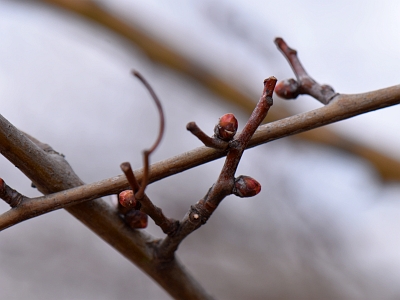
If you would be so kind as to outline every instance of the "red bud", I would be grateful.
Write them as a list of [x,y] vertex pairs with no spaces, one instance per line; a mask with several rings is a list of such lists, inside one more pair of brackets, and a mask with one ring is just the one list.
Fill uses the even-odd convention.
[[242,197],[251,197],[256,195],[261,191],[261,187],[260,183],[251,177],[242,175],[235,179],[235,185],[233,193],[237,196]]
[[141,228],[146,228],[148,224],[148,215],[138,210],[130,210],[125,216],[125,220],[128,225],[132,228],[140,229]]
[[125,190],[120,193],[118,197],[119,197],[119,202],[123,207],[132,208],[136,207],[137,203],[137,201],[135,198],[132,190]]
[[293,79],[289,79],[281,81],[275,86],[275,93],[282,98],[287,99],[295,99],[300,94],[299,89],[299,85],[297,81]]
[[228,141],[232,140],[237,131],[238,127],[238,122],[236,118],[232,113],[228,113],[228,114],[223,115],[219,120],[218,124],[215,126],[214,130],[216,137],[217,137],[222,140],[227,141]]

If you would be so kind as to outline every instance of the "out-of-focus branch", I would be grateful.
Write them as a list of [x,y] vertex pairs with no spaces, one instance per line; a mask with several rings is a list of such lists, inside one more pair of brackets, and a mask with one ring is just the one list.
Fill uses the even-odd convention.
[[[112,30],[118,34],[128,39],[139,47],[152,59],[157,62],[164,64],[185,74],[190,76],[201,83],[208,88],[228,101],[241,107],[249,113],[253,110],[254,104],[253,99],[257,99],[257,95],[246,95],[230,83],[223,80],[206,69],[202,66],[179,54],[169,47],[149,36],[142,30],[121,20],[119,17],[108,12],[95,2],[90,0],[42,0],[42,1],[65,9],[90,19]],[[379,151],[353,141],[327,128],[318,128],[318,129],[304,133],[298,136],[307,140],[339,148],[369,160],[375,167],[381,175],[383,179],[390,180],[400,180],[400,161],[386,155]],[[268,121],[278,120],[291,115],[291,113],[282,108],[270,112],[267,118]]]
[[[329,104],[320,108],[260,126],[248,144],[248,148],[313,129],[368,112],[400,103],[400,85],[387,88],[367,93],[351,95],[340,94]],[[27,200],[20,206],[6,212],[0,216],[0,230],[25,220],[50,211],[107,195],[116,194],[129,187],[125,176],[121,175],[69,190],[35,199],[38,204]],[[226,155],[226,151],[205,147],[201,147],[151,165],[149,181],[151,183],[222,157]],[[7,153],[9,160],[15,161],[14,154],[19,152],[18,148],[12,148],[13,152]],[[143,169],[134,171],[136,179],[140,181],[143,175]],[[361,151],[355,147],[352,151]],[[35,159],[32,164],[37,164]],[[29,170],[25,173],[30,174]]]

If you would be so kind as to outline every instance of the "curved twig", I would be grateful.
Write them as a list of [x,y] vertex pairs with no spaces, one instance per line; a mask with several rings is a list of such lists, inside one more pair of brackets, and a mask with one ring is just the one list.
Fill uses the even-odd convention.
[[132,74],[138,78],[142,82],[149,92],[153,99],[157,107],[159,113],[160,121],[159,133],[156,140],[151,148],[143,151],[143,165],[144,163],[143,169],[144,171],[139,190],[134,193],[137,199],[142,199],[144,195],[145,190],[149,180],[149,157],[154,151],[158,146],[162,138],[164,133],[165,123],[165,119],[163,109],[161,103],[150,84],[147,81],[138,71],[132,70]]

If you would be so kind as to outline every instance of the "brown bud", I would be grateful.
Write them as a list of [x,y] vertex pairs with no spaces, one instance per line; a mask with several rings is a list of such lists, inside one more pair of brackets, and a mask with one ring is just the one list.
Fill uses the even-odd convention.
[[125,190],[120,193],[118,197],[119,198],[119,202],[123,207],[132,208],[136,207],[137,203],[137,201],[135,198],[132,190]]
[[289,79],[281,81],[275,86],[275,93],[280,97],[286,99],[295,99],[300,93],[299,89],[299,85],[297,81],[293,79]]
[[148,215],[138,210],[130,210],[125,216],[125,220],[128,225],[132,228],[140,229],[141,228],[146,228],[148,224]]
[[242,175],[235,179],[235,184],[233,192],[236,196],[243,197],[251,197],[256,195],[261,191],[261,187],[260,183],[251,177]]
[[219,120],[218,124],[214,127],[215,136],[220,139],[225,141],[229,141],[232,140],[237,131],[238,127],[238,122],[236,118],[232,113],[228,113],[228,114],[223,115]]

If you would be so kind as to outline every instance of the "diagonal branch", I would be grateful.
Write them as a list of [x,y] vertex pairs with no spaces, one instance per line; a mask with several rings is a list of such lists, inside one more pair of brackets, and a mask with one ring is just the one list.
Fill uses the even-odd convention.
[[[190,276],[177,259],[160,268],[158,261],[154,260],[152,244],[153,238],[141,231],[131,229],[126,225],[113,208],[101,199],[97,199],[66,208],[68,211],[128,259],[150,276],[159,284],[173,297],[177,299],[212,299],[201,286]],[[83,185],[83,183],[70,167],[61,155],[47,153],[35,144],[0,115],[0,152],[34,182],[39,191],[48,194]],[[11,214],[15,211],[29,213],[26,206],[20,207],[19,206],[7,212]],[[60,192],[60,196],[66,192]]]
[[[183,240],[190,234],[204,224],[205,224],[222,200],[227,196],[235,192],[235,173],[243,153],[252,136],[258,127],[265,118],[269,110],[273,103],[272,98],[273,91],[277,80],[275,77],[270,77],[264,81],[264,89],[261,97],[256,107],[250,117],[243,130],[237,138],[233,138],[229,143],[228,153],[223,167],[217,180],[208,191],[204,198],[200,200],[190,208],[180,223],[176,231],[168,235],[161,241],[157,250],[157,254],[159,261],[168,261],[173,260],[174,254]],[[252,196],[260,191],[258,181],[255,185],[251,186],[257,190]],[[252,178],[252,183],[256,182]]]

